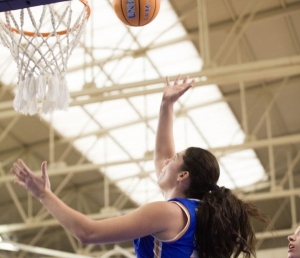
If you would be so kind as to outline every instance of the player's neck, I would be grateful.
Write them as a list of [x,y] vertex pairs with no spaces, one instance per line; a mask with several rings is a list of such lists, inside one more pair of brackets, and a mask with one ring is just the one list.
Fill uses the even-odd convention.
[[182,193],[182,192],[175,189],[174,189],[167,191],[163,192],[164,197],[165,201],[167,201],[174,198],[186,198],[185,194]]

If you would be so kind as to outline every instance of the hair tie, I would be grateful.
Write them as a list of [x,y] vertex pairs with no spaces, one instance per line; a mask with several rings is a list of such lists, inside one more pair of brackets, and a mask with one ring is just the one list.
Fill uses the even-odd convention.
[[211,190],[214,191],[218,190],[220,188],[217,184],[213,184],[211,187]]

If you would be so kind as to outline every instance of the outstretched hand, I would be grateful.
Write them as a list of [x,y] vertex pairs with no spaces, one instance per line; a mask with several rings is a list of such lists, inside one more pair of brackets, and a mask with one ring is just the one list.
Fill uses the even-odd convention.
[[12,168],[11,171],[17,178],[14,182],[19,185],[23,187],[32,193],[33,196],[39,200],[41,200],[47,191],[51,191],[50,188],[50,183],[49,178],[47,172],[47,163],[45,160],[42,164],[41,168],[42,172],[42,176],[40,177],[34,174],[27,166],[22,159],[18,159],[18,161],[14,163]]
[[182,82],[180,82],[181,76],[182,75],[178,75],[173,84],[173,86],[170,82],[168,77],[166,77],[166,81],[167,85],[164,91],[163,96],[163,100],[167,100],[173,102],[173,103],[177,101],[185,92],[193,86],[194,80],[190,81],[188,76],[186,76]]

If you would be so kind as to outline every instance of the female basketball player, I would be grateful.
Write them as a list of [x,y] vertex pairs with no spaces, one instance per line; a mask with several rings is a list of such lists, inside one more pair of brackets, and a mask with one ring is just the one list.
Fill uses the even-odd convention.
[[228,188],[216,186],[219,176],[219,168],[216,158],[209,152],[203,149],[192,147],[177,153],[174,147],[172,127],[173,123],[173,105],[194,83],[186,78],[180,82],[180,75],[172,85],[167,77],[167,85],[164,91],[161,105],[156,139],[155,154],[154,158],[158,184],[164,196],[165,201],[149,203],[124,216],[97,221],[92,220],[67,206],[57,197],[52,193],[46,167],[46,162],[41,163],[42,177],[37,177],[20,158],[13,166],[12,171],[17,177],[16,183],[30,191],[34,197],[38,199],[58,221],[66,229],[83,243],[104,243],[117,242],[135,239],[134,243],[137,257],[142,258],[158,257],[177,258],[204,257],[202,258],[238,257],[239,253],[244,253],[246,258],[255,255],[255,237],[253,229],[250,223],[250,217],[255,218],[261,221],[266,221],[266,217],[259,212],[253,205],[239,200]]
[[293,235],[288,236],[289,245],[288,246],[288,258],[300,258],[300,227],[298,227],[295,231]]

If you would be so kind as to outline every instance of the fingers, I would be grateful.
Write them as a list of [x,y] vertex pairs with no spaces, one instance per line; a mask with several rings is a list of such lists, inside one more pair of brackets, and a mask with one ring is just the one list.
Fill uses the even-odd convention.
[[192,87],[195,81],[194,79],[190,82],[189,83],[190,87]]
[[16,163],[14,163],[12,168],[11,171],[13,174],[17,176],[17,178],[23,181],[25,181],[25,179],[28,175],[26,171],[23,171],[21,167]]
[[[181,74],[179,74],[174,81],[174,87],[175,85],[186,86],[193,86],[194,80],[193,80],[190,82],[188,82],[189,78],[189,76],[186,76],[183,80],[181,84],[179,82],[181,78]],[[167,85],[171,85],[169,77],[167,75],[166,80]]]
[[183,84],[186,84],[189,78],[189,76],[186,76],[183,81]]
[[14,163],[12,168],[11,171],[17,178],[17,180],[15,180],[15,183],[27,189],[27,185],[28,181],[30,181],[32,175],[33,175],[29,168],[28,168],[22,159],[18,159],[18,161]]
[[167,75],[166,80],[167,85],[170,85],[170,81],[168,76]]
[[23,169],[22,170],[28,174],[30,174],[30,170],[22,159],[19,158],[18,161],[19,166]]
[[14,183],[19,185],[25,188],[26,190],[27,188],[26,184],[22,181],[18,180],[15,180]]
[[42,173],[42,177],[45,179],[49,178],[48,177],[47,170],[47,161],[44,161],[41,166]]
[[51,189],[51,185],[47,171],[47,161],[44,161],[42,164],[42,177],[45,183],[45,187],[50,190]]
[[174,82],[174,85],[178,85],[178,83],[181,77],[181,74],[179,74],[176,78]]

